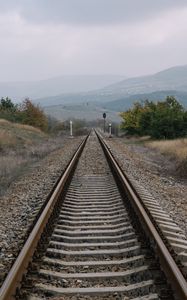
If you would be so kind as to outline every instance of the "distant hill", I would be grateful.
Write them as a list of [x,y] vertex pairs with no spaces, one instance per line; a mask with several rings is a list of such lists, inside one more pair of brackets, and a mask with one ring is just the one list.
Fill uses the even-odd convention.
[[137,94],[149,93],[157,91],[169,90],[186,91],[187,93],[187,65],[183,66],[179,66],[168,69],[157,73],[152,75],[146,76],[127,79],[111,85],[103,89],[103,92],[110,94],[132,95]]
[[163,100],[168,96],[174,96],[186,109],[187,107],[187,92],[175,91],[169,90],[165,90],[167,91],[159,91],[151,93],[143,94],[138,94],[125,97],[112,101],[104,103],[102,106],[104,108],[115,111],[123,111],[131,107],[133,104],[134,103],[138,101],[144,101],[147,99],[152,101],[156,101]]
[[106,112],[107,116],[107,122],[113,122],[120,123],[122,119],[120,118],[118,113],[109,109],[105,109],[99,106],[89,103],[78,103],[80,104],[66,105],[59,105],[49,106],[44,108],[45,113],[52,116],[61,121],[69,119],[83,119],[89,121],[101,119],[103,119],[103,113]]
[[[161,92],[161,94],[155,94],[155,97],[163,95],[165,98],[165,93],[162,91],[175,91],[175,93],[179,92],[178,96],[182,95],[184,101],[185,92],[187,92],[187,66],[178,66],[157,73],[152,75],[133,78],[123,80],[105,87],[104,88],[82,93],[69,94],[65,93],[50,97],[46,97],[35,100],[43,106],[55,105],[71,103],[93,102],[99,105],[120,99],[126,99],[126,102],[133,100],[132,96],[151,94],[157,92]],[[109,107],[113,108],[113,104]]]
[[26,97],[31,98],[35,103],[39,103],[44,108],[46,112],[60,119],[75,118],[96,119],[101,116],[103,111],[107,111],[113,120],[120,120],[116,112],[125,110],[131,106],[133,102],[147,99],[154,100],[162,100],[168,95],[173,95],[187,107],[187,66],[177,66],[151,75],[125,79],[120,76],[106,75],[100,76],[63,76],[37,82],[11,83],[0,83],[0,96],[8,96],[13,99],[20,100]]
[[187,106],[187,66],[180,67],[176,67],[168,69],[153,75],[127,79],[98,90],[74,94],[62,94],[55,96],[35,100],[42,105],[47,113],[54,116],[59,119],[75,118],[96,119],[105,111],[111,116],[111,121],[120,122],[117,112],[123,111],[131,107],[134,102],[148,99],[153,101],[164,100],[169,95],[175,96],[186,108]]
[[[119,116],[119,112],[124,111],[128,109],[137,101],[143,101],[147,99],[154,101],[164,100],[168,96],[174,96],[183,106],[187,108],[187,92],[174,91],[170,90],[160,91],[151,93],[143,94],[137,94],[129,96],[124,97],[119,99],[108,102],[103,102],[105,103],[99,102],[98,103],[92,102],[88,102],[76,103],[68,104],[68,102],[63,104],[50,106],[52,105],[44,107],[45,112],[50,115],[60,120],[64,120],[74,118],[89,120],[101,119],[103,112],[107,112],[107,120],[110,122],[117,122],[117,123],[121,122],[121,118]],[[70,95],[69,101],[73,101]],[[82,100],[81,96],[79,100]]]
[[112,75],[79,75],[75,76],[61,76],[45,80],[38,81],[32,82],[0,82],[0,98],[8,96],[13,100],[20,101],[27,97],[31,99],[41,98],[44,97],[48,97],[61,94],[74,93],[87,92],[90,90],[100,89],[106,86],[119,81],[120,80],[124,79],[124,76]]

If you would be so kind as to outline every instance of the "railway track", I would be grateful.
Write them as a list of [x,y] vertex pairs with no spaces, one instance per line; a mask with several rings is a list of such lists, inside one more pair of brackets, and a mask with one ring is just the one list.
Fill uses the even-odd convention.
[[41,214],[30,236],[2,286],[0,293],[0,300],[22,299],[27,300],[55,299],[91,299],[156,300],[160,299],[171,300],[180,300],[187,299],[187,286],[184,277],[163,242],[151,219],[127,178],[122,173],[107,147],[99,136],[92,132],[88,139],[82,143]]

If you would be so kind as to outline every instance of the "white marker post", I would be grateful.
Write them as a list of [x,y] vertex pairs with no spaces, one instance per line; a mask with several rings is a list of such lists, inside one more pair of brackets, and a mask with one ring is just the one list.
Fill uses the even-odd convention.
[[73,137],[73,127],[72,129],[73,125],[72,127],[73,123],[70,119],[70,137]]
[[112,125],[113,124],[109,123],[109,135],[110,139],[112,135]]

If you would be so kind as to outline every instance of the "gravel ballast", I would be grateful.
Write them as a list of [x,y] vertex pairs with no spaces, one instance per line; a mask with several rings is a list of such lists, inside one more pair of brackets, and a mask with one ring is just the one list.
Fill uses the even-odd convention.
[[59,177],[64,171],[73,154],[84,137],[78,137],[71,139],[67,138],[64,142],[64,146],[48,155],[45,158],[34,164],[18,179],[13,183],[11,185],[6,195],[0,198],[0,285],[8,272],[13,262],[17,256],[23,244],[29,230],[39,210]]
[[117,160],[119,164],[126,173],[127,175],[131,176],[142,186],[152,194],[159,203],[164,210],[166,211],[185,233],[187,237],[187,180],[176,177],[173,168],[173,162],[163,155],[154,150],[150,150],[150,149],[140,145],[125,144],[125,140],[122,138],[107,138],[105,139],[113,154]]

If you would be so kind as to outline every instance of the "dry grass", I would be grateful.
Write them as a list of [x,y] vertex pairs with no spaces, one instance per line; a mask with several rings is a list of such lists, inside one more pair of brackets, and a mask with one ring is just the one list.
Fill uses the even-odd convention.
[[153,141],[146,144],[150,147],[150,148],[158,150],[163,154],[167,154],[173,157],[178,160],[183,160],[187,159],[187,138],[183,139],[170,140],[160,141]]
[[0,125],[4,125],[2,124],[8,125],[6,124],[10,124],[12,123],[7,120],[3,119],[0,118]]
[[41,134],[42,135],[46,135],[38,128],[36,128],[32,126],[23,124],[16,123],[15,125],[14,123],[15,128],[21,129],[34,132]]
[[53,151],[63,146],[64,140],[62,137],[55,138],[51,138],[47,135],[42,132],[38,129],[31,126],[19,124],[12,123],[6,120],[0,119],[0,195],[2,195],[7,189],[12,181],[13,181],[21,174],[26,171],[27,167],[39,160],[43,158],[48,154]]
[[47,139],[47,135],[41,131],[41,130],[28,125],[19,124],[17,123],[13,123],[3,119],[0,119],[0,151],[6,151],[8,147],[9,148],[26,147],[29,145],[38,144],[36,143],[41,142],[46,139]]
[[135,136],[125,136],[124,140],[125,142],[125,144],[143,144],[151,139],[150,136],[141,136],[143,137]]
[[0,119],[0,126],[3,127],[1,126],[6,126],[7,129],[7,126],[14,128],[18,128],[18,129],[30,131],[38,133],[42,135],[45,135],[40,129],[32,126],[18,123],[13,123],[9,121],[4,119]]
[[187,177],[187,138],[181,138],[183,139],[167,140],[161,141],[157,141],[147,142],[146,145],[147,146],[150,148],[157,150],[163,154],[168,156],[171,157],[176,165],[176,169],[180,175],[185,175],[183,176]]
[[10,147],[14,145],[15,145],[16,141],[16,137],[9,131],[4,130],[6,129],[1,129],[0,127],[0,148],[7,146],[5,147]]
[[16,155],[12,153],[8,153],[10,154],[2,155],[0,157],[0,196],[7,190],[11,183],[15,180],[17,176],[19,176],[25,167],[28,160],[25,158],[18,155],[14,156]]

